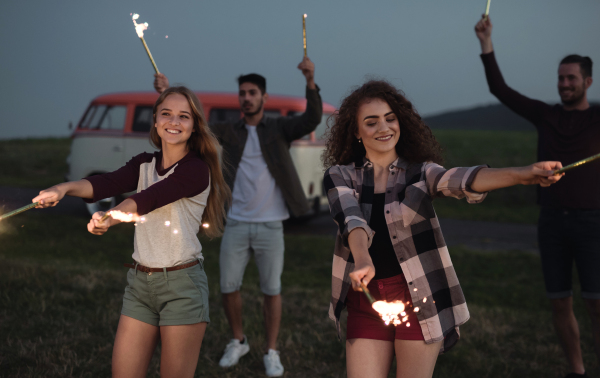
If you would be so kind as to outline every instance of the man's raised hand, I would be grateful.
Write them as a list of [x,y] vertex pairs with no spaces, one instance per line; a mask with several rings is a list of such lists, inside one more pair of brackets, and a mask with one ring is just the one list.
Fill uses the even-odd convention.
[[480,42],[483,54],[489,53],[493,51],[493,47],[491,38],[492,30],[493,26],[489,17],[485,17],[483,14],[481,19],[475,26],[475,31],[476,35]]
[[315,89],[316,87],[314,80],[314,76],[315,66],[313,62],[307,57],[305,56],[302,61],[303,62],[300,62],[297,68],[303,72],[301,73],[305,76],[307,83],[307,85],[309,89]]

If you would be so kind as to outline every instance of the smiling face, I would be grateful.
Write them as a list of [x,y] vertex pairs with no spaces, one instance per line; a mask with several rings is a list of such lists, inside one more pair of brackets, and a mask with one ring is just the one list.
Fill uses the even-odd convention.
[[194,129],[194,122],[190,105],[186,97],[178,93],[174,93],[167,96],[163,102],[157,108],[155,125],[158,134],[162,141],[163,150],[168,145],[186,144]]
[[583,77],[579,63],[566,63],[559,66],[558,75],[559,73],[558,82],[558,88],[562,103],[566,105],[572,105],[576,104],[582,100],[586,93],[586,81]]
[[398,119],[387,102],[381,99],[376,98],[367,100],[360,105],[357,114],[357,130],[356,137],[361,140],[366,150],[366,156],[371,160],[378,156],[383,156],[389,154],[397,155],[395,148],[400,136],[400,128]]
[[260,89],[255,83],[246,82],[239,85],[239,101],[241,109],[245,116],[252,116],[258,114],[263,108],[264,102],[268,99],[268,94],[265,93],[263,94]]

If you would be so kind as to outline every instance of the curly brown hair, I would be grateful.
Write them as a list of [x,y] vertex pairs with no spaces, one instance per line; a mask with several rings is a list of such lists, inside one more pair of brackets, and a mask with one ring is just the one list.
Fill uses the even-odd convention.
[[443,164],[442,149],[439,143],[435,138],[430,128],[424,123],[411,102],[407,100],[402,92],[386,81],[380,80],[371,80],[354,90],[343,101],[339,109],[328,120],[329,127],[326,136],[326,148],[322,156],[323,165],[327,168],[334,165],[347,165],[363,158],[366,152],[363,144],[358,142],[356,136],[358,125],[357,119],[360,106],[370,99],[380,99],[387,102],[399,121],[401,133],[395,148],[398,155],[410,163],[421,163],[427,161],[435,162],[439,164]]

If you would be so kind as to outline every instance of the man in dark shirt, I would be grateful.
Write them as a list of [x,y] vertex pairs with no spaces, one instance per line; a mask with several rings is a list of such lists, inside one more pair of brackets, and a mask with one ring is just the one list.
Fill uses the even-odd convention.
[[[300,216],[310,209],[289,151],[291,142],[315,130],[322,118],[322,101],[314,77],[315,65],[308,57],[304,57],[298,68],[305,77],[307,106],[305,113],[297,116],[270,118],[265,117],[264,105],[268,98],[265,78],[255,73],[238,77],[238,97],[243,118],[232,124],[209,125],[223,147],[223,155],[231,169],[224,171],[225,180],[232,190],[232,204],[228,210],[227,222],[221,243],[220,258],[220,282],[224,308],[233,336],[219,363],[224,368],[237,364],[240,358],[249,352],[249,342],[243,331],[241,286],[245,268],[252,254],[259,269],[260,286],[264,296],[264,313],[267,345],[263,359],[267,377],[281,376],[284,372],[276,346],[281,317],[281,278],[284,258],[283,221],[291,215]],[[155,74],[154,88],[160,93],[170,86],[168,80],[164,74]]]
[[[575,260],[580,279],[582,294],[591,317],[596,349],[600,361],[600,267],[600,162],[594,162],[568,172],[559,183],[547,188],[540,188],[538,199],[541,209],[538,227],[538,234],[542,265],[547,293],[552,305],[554,325],[572,371],[567,377],[586,377],[581,351],[578,324],[572,309],[572,265]],[[593,155],[600,153],[600,106],[590,106],[587,99],[587,90],[592,84],[592,62],[590,58],[571,54],[561,61],[558,71],[558,89],[562,105],[552,105],[525,97],[506,85],[495,59],[491,38],[492,26],[489,18],[483,18],[475,25],[475,33],[481,44],[483,62],[490,91],[505,105],[534,124],[538,132],[538,159],[561,161],[564,166]]]

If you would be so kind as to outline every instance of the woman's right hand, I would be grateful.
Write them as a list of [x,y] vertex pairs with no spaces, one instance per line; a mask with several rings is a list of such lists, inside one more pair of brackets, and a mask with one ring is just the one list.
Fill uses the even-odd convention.
[[369,261],[356,262],[354,271],[349,274],[352,284],[353,290],[358,291],[362,291],[361,281],[366,287],[375,275],[375,268],[372,262],[369,257]]
[[52,207],[56,206],[59,202],[66,194],[66,189],[60,184],[54,186],[44,190],[40,191],[39,195],[32,199],[32,203],[39,202],[36,208],[43,208]]

